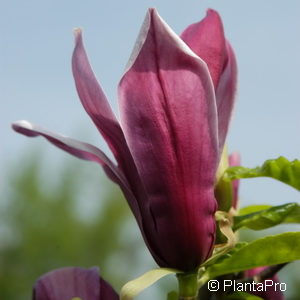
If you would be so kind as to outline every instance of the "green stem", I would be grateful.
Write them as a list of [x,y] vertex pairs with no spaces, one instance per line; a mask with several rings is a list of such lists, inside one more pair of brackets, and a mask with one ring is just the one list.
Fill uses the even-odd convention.
[[198,290],[197,277],[197,273],[182,273],[176,275],[178,280],[179,288],[179,300],[193,300],[197,299]]

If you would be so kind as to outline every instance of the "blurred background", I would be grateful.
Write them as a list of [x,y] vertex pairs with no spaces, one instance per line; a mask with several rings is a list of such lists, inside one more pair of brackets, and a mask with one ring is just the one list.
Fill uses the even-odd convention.
[[[41,139],[31,140],[13,132],[10,128],[11,121],[26,119],[50,129],[98,146],[111,156],[106,146],[81,106],[77,96],[71,73],[70,61],[73,48],[72,28],[79,27],[83,29],[86,48],[96,74],[117,114],[117,85],[129,57],[147,8],[154,6],[170,26],[179,34],[190,24],[203,18],[208,7],[217,9],[222,17],[226,34],[236,52],[239,70],[238,99],[228,138],[229,150],[241,152],[243,166],[252,167],[262,164],[264,160],[282,155],[289,159],[300,158],[300,140],[298,136],[300,121],[299,81],[300,57],[300,2],[296,0],[286,2],[277,0],[228,1],[188,1],[175,3],[169,0],[137,1],[46,1],[29,0],[24,2],[12,0],[0,2],[0,93],[2,105],[0,123],[0,186],[1,190],[0,209],[0,287],[1,299],[10,300],[30,299],[32,285],[38,276],[54,268],[70,265],[86,267],[98,265],[104,277],[110,281],[117,290],[127,281],[156,266],[144,245],[135,222],[119,189],[105,178],[101,169],[95,164],[79,161],[56,149]],[[299,193],[278,182],[262,178],[242,181],[240,195],[242,206],[253,204],[272,204],[277,205],[288,202],[299,202]],[[299,263],[293,263],[280,272],[280,277],[288,285],[287,296],[290,300],[300,299],[296,288],[300,284],[299,273]],[[162,291],[174,289],[175,280],[165,279],[143,293],[140,299],[164,299]],[[245,231],[243,237],[250,240],[259,235],[270,234],[270,230],[257,233]],[[299,226],[285,226],[272,229],[272,233],[289,230],[299,230]]]

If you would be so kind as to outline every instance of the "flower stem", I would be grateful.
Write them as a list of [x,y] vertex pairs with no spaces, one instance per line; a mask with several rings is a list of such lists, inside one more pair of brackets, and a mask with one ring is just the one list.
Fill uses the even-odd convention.
[[179,300],[196,300],[197,298],[198,290],[197,277],[197,273],[182,273],[176,275],[178,280],[179,288]]

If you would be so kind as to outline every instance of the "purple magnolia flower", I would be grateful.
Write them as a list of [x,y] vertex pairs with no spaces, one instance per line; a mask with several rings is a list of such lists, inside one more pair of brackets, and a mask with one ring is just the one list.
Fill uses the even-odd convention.
[[77,267],[69,267],[60,269],[49,272],[38,279],[34,287],[33,294],[33,300],[71,300],[74,298],[84,300],[118,300],[119,296],[107,282],[99,276],[99,272],[98,268],[85,269]]
[[72,62],[73,72],[78,93],[84,107],[106,141],[115,157],[117,165],[107,158],[103,152],[94,146],[52,133],[25,121],[16,122],[13,126],[15,130],[28,136],[42,136],[58,147],[80,158],[97,162],[101,164],[109,178],[120,186],[128,202],[140,228],[145,241],[157,263],[162,267],[170,267],[188,271],[193,270],[211,255],[215,238],[215,221],[214,216],[217,206],[214,194],[215,177],[231,114],[236,83],[236,67],[234,54],[225,39],[221,19],[215,11],[210,10],[204,20],[187,28],[182,35],[182,39],[174,33],[158,14],[155,9],[149,9],[133,52],[119,86],[119,103],[121,115],[121,125],[117,120],[105,96],[92,71],[83,45],[81,31],[76,30],[76,42]]

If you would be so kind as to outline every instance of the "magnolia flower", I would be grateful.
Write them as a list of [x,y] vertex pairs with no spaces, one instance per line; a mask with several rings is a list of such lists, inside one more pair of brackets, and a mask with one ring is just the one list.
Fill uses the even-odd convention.
[[99,276],[99,272],[98,268],[85,269],[76,267],[69,267],[67,268],[57,269],[46,274],[39,278],[36,283],[33,290],[33,300],[80,300],[118,300],[119,296],[107,282]]
[[17,122],[12,125],[15,130],[28,136],[42,136],[58,147],[80,158],[101,164],[109,178],[120,186],[132,210],[147,245],[159,266],[175,268],[186,271],[194,270],[211,255],[215,238],[215,221],[214,216],[217,206],[214,194],[215,176],[224,142],[232,109],[236,80],[236,68],[234,54],[225,39],[221,21],[217,12],[210,10],[204,20],[187,28],[182,35],[183,40],[173,32],[161,18],[155,9],[149,9],[134,49],[119,85],[119,103],[121,115],[121,123],[116,119],[103,92],[92,71],[83,45],[81,31],[75,31],[76,41],[72,62],[73,72],[77,89],[81,102],[109,146],[116,160],[117,166],[99,148],[45,130],[26,121]]

